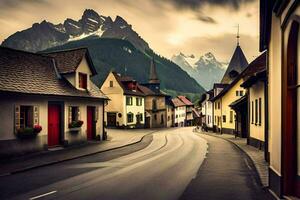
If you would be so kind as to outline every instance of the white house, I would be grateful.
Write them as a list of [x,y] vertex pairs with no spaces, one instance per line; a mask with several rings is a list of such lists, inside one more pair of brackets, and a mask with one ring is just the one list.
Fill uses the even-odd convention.
[[123,128],[127,127],[131,128],[136,127],[144,127],[145,121],[145,95],[139,90],[137,81],[135,81],[132,77],[126,76],[122,76],[114,72],[110,72],[101,87],[101,91],[102,91],[108,96],[110,100],[106,106],[106,122],[108,127],[119,127]]
[[171,99],[174,106],[174,117],[175,115],[174,123],[176,127],[184,127],[186,119],[186,106],[181,100],[176,97],[176,98]]
[[81,143],[87,140],[97,139],[101,139],[105,130],[103,125],[104,103],[108,98],[90,81],[90,77],[96,74],[96,71],[86,48],[70,50],[41,55],[2,47],[0,47],[0,106],[1,110],[0,115],[0,157],[6,157],[15,154],[21,154],[46,149],[51,147],[60,146],[71,144]]

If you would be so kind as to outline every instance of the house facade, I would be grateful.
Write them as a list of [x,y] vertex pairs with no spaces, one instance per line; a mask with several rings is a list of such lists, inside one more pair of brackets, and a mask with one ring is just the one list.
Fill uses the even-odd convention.
[[176,97],[172,99],[172,102],[174,106],[174,117],[175,115],[174,123],[175,127],[184,127],[186,119],[186,106],[181,100]]
[[248,97],[247,104],[249,116],[248,119],[249,132],[248,143],[253,146],[266,151],[265,157],[268,161],[268,148],[266,138],[268,138],[266,129],[267,115],[267,100],[266,96],[267,92],[266,87],[266,52],[260,55],[260,56],[250,63],[248,68],[246,72],[245,72],[243,76],[245,81],[240,85],[247,90]]
[[213,127],[213,120],[214,122],[213,115],[213,111],[214,109],[213,104],[210,100],[213,96],[213,89],[205,93],[205,99],[202,103],[202,112],[205,117],[204,122],[209,129],[212,129]]
[[300,130],[299,126],[300,112],[299,100],[300,92],[300,72],[299,68],[300,64],[300,42],[299,38],[300,14],[300,2],[295,0],[260,0],[260,50],[263,51],[267,50],[267,72],[268,82],[267,86],[268,110],[268,135],[269,145],[268,149],[270,154],[269,181],[269,187],[277,196],[281,198],[285,196],[292,197],[300,197]]
[[175,111],[174,106],[173,104],[170,96],[167,96],[166,99],[166,113],[167,121],[167,125],[168,129],[170,127],[174,127],[175,125]]
[[186,113],[185,126],[191,126],[193,125],[194,115],[193,113],[194,105],[186,96],[178,96],[177,98],[183,102],[186,106]]
[[103,91],[110,100],[107,104],[105,109],[105,113],[106,117],[105,120],[108,127],[129,128],[143,128],[145,124],[145,95],[140,91],[138,87],[138,83],[131,77],[127,76],[122,76],[114,72],[110,72],[101,87],[101,91]]
[[0,105],[1,109],[0,116],[3,120],[0,122],[1,126],[0,135],[0,156],[4,157],[47,149],[52,147],[70,145],[84,142],[88,140],[98,139],[103,139],[103,135],[105,131],[103,123],[104,115],[104,103],[108,98],[90,81],[90,77],[96,74],[96,72],[87,49],[77,49],[46,54],[44,55],[31,53],[0,47],[0,78],[1,82],[0,87]]

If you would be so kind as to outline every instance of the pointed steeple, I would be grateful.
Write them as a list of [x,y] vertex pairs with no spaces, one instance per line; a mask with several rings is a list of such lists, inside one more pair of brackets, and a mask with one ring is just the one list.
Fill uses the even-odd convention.
[[159,84],[160,82],[157,75],[156,66],[154,58],[152,58],[150,68],[149,83],[152,83]]
[[237,76],[239,74],[248,66],[248,62],[240,46],[239,41],[240,38],[239,33],[239,28],[238,26],[237,42],[237,46],[232,57],[230,61],[227,69],[221,81],[221,83],[226,84],[230,84]]
[[239,32],[239,25],[238,23],[237,30],[237,46],[239,46],[239,41],[240,37]]

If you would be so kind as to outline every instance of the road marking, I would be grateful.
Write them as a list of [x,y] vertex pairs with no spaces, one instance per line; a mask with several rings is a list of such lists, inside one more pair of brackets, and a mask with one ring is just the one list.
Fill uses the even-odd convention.
[[38,199],[42,197],[44,197],[58,192],[56,191],[53,191],[43,194],[33,197],[29,198],[29,200],[33,200]]

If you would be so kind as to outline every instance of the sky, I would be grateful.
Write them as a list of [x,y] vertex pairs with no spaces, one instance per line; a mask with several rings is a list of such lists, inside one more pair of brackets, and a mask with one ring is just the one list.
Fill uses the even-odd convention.
[[207,52],[212,52],[220,62],[229,62],[230,59],[236,46],[237,25],[239,24],[240,30],[240,44],[248,60],[251,61],[259,55],[258,48],[259,21],[258,20],[258,0],[0,0],[0,42],[15,32],[31,27],[33,23],[40,22],[44,20],[49,21],[55,24],[62,23],[67,18],[71,18],[77,20],[81,18],[82,14],[85,9],[93,9],[100,14],[106,16],[110,16],[114,19],[118,15],[124,18],[142,38],[148,42],[151,48],[161,55],[170,58],[175,54],[183,53],[187,55],[192,55],[199,57]]

